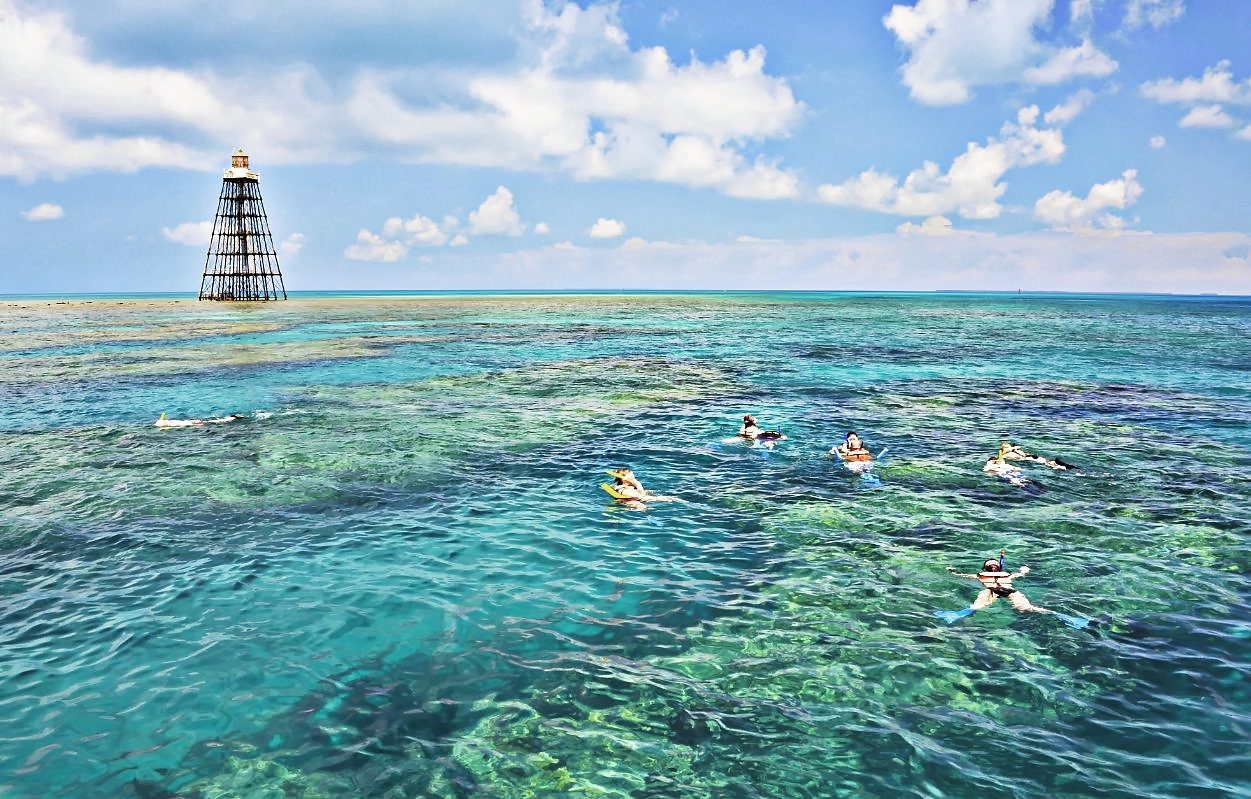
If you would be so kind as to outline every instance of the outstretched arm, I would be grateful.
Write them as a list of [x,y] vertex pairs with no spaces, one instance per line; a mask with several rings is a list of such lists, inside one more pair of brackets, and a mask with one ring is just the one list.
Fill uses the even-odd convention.
[[978,576],[975,574],[962,573],[958,572],[952,567],[946,567],[947,571],[954,576],[970,579],[977,580]]
[[1013,573],[1009,574],[1008,579],[1015,579],[1027,575],[1030,571],[1030,567],[1023,565],[1020,569]]

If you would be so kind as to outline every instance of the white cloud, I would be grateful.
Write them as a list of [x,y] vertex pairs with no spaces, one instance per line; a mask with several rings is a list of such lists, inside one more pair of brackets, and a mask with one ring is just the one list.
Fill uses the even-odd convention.
[[928,216],[955,212],[967,219],[991,219],[999,216],[1003,207],[997,202],[1007,187],[1001,180],[1008,170],[1032,164],[1057,162],[1065,151],[1062,133],[1058,129],[1036,128],[1038,108],[1031,106],[1019,110],[1017,122],[1004,124],[998,137],[989,139],[985,146],[969,143],[964,153],[956,157],[945,173],[933,161],[912,172],[901,182],[892,176],[870,169],[841,184],[825,184],[818,187],[818,198],[824,202],[910,216]]
[[449,241],[449,246],[454,247],[460,247],[468,244],[468,239],[464,234],[458,233]]
[[211,221],[181,223],[173,227],[163,227],[160,232],[167,240],[188,246],[208,249],[210,242],[213,227]]
[[[29,183],[44,174],[61,179],[71,174],[98,170],[129,172],[152,166],[196,168],[205,164],[204,159],[186,147],[150,136],[121,136],[95,135],[89,138],[76,138],[65,123],[30,100],[5,97],[5,88],[0,81],[0,176],[10,176]],[[4,40],[0,37],[0,54],[5,50]],[[4,65],[0,62],[0,76],[4,76]],[[4,24],[0,12],[0,27]]]
[[765,49],[758,47],[746,52],[732,51],[724,61],[708,64],[695,60],[684,66],[675,66],[661,47],[631,52],[622,77],[568,76],[530,72],[514,78],[475,81],[476,97],[499,109],[513,129],[535,127],[534,153],[525,156],[532,161],[551,156],[581,180],[623,178],[649,180],[701,188],[715,188],[733,196],[773,199],[798,196],[798,178],[766,158],[748,159],[741,153],[741,142],[789,136],[804,111],[784,81],[764,75]]
[[501,184],[492,195],[488,196],[478,208],[469,214],[469,222],[470,232],[479,235],[504,235],[517,236],[524,232],[525,228],[515,207],[512,193]]
[[951,221],[943,216],[937,215],[924,220],[920,225],[910,222],[905,222],[896,227],[896,232],[902,235],[948,236],[955,232]]
[[48,221],[62,218],[64,215],[63,208],[59,205],[47,203],[41,203],[28,210],[21,213],[21,216],[28,221]]
[[1130,30],[1149,25],[1153,28],[1157,29],[1180,18],[1185,12],[1184,0],[1129,0],[1123,22],[1123,27]]
[[447,243],[451,233],[459,224],[455,217],[445,217],[442,224],[421,214],[417,214],[406,220],[396,217],[388,218],[384,224],[382,233],[384,237],[394,240],[401,240],[410,245],[440,246]]
[[799,179],[797,174],[792,171],[779,169],[776,163],[759,159],[749,167],[745,167],[742,159],[734,158],[737,174],[725,182],[721,188],[728,195],[733,197],[755,199],[783,199],[794,198],[799,195]]
[[1095,0],[1070,0],[1070,24],[1079,31],[1088,32],[1093,24],[1094,8]]
[[625,57],[628,53],[628,36],[619,23],[615,4],[591,4],[584,8],[570,1],[558,7],[549,7],[539,0],[529,0],[522,3],[523,13],[530,28],[538,34],[529,44],[537,50],[538,59],[544,67],[580,67],[597,62],[604,58]]
[[1023,77],[1027,82],[1044,85],[1058,84],[1079,77],[1104,77],[1118,70],[1118,63],[1103,52],[1096,49],[1088,39],[1080,45],[1059,50],[1041,65],[1027,69],[1023,72]]
[[1049,125],[1063,125],[1068,123],[1093,103],[1095,96],[1090,90],[1082,89],[1070,96],[1062,103],[1054,107],[1044,115],[1044,122]]
[[580,249],[570,241],[563,241],[551,245],[550,249],[558,251],[571,251]]
[[1249,125],[1242,129],[1236,134],[1237,138],[1244,140],[1251,140],[1251,125]]
[[1174,103],[1189,107],[1188,111],[1179,122],[1180,127],[1227,128],[1242,124],[1223,109],[1227,105],[1251,105],[1251,77],[1238,83],[1230,70],[1230,62],[1226,60],[1204,70],[1202,77],[1178,79],[1168,78],[1142,83],[1139,90],[1141,95],[1161,103]]
[[381,234],[365,229],[359,230],[356,242],[345,249],[344,256],[351,260],[394,262],[404,258],[413,246],[429,247],[446,245],[459,246],[467,242],[463,235],[456,232],[460,222],[454,216],[445,216],[440,223],[419,213],[410,218],[390,217],[384,223]]
[[1161,135],[1154,135],[1149,140],[1149,145],[1151,149],[1158,150],[1166,146],[1166,138]]
[[400,241],[386,239],[368,230],[363,229],[358,232],[357,241],[345,249],[344,256],[351,260],[385,262],[389,263],[397,261],[406,255],[409,247]]
[[944,105],[968,102],[975,86],[1015,83],[1054,84],[1082,76],[1105,76],[1117,70],[1117,63],[1086,40],[1076,47],[1058,48],[1035,39],[1035,29],[1047,26],[1054,0],[919,0],[912,6],[896,4],[882,21],[908,51],[909,59],[901,72],[913,98],[928,105]]
[[1179,122],[1179,127],[1225,128],[1232,127],[1236,124],[1235,120],[1224,111],[1221,105],[1200,105],[1192,108]]
[[1204,103],[1251,104],[1251,78],[1240,82],[1234,80],[1229,61],[1225,60],[1205,70],[1202,78],[1185,78],[1180,80],[1169,78],[1146,82],[1140,85],[1140,92],[1143,96],[1161,103],[1176,103],[1187,105]]
[[45,174],[55,177],[96,170],[127,172],[154,166],[207,170],[221,165],[221,155],[207,156],[194,144],[173,140],[164,130],[179,128],[183,138],[236,141],[239,136],[258,142],[289,127],[293,115],[309,121],[292,89],[296,68],[247,91],[206,73],[182,72],[170,69],[119,66],[90,58],[90,44],[72,31],[64,15],[0,0],[0,154],[0,174],[28,181]]
[[1136,170],[1130,169],[1124,171],[1120,178],[1093,186],[1084,200],[1066,191],[1053,191],[1040,198],[1035,205],[1034,217],[1055,229],[1066,230],[1121,229],[1125,223],[1122,218],[1107,212],[1108,209],[1123,209],[1134,204],[1142,194],[1142,186],[1138,183]]
[[626,232],[626,228],[625,224],[618,220],[612,219],[607,219],[601,217],[587,230],[587,234],[593,238],[606,239],[620,237]]
[[534,29],[550,36],[539,43],[534,66],[512,74],[477,77],[469,81],[465,102],[475,110],[461,112],[405,106],[383,81],[361,84],[356,97],[370,99],[357,115],[366,124],[383,125],[390,140],[420,149],[430,147],[431,131],[438,131],[440,159],[463,163],[531,169],[555,166],[583,180],[638,179],[717,189],[736,196],[794,197],[798,192],[796,176],[765,159],[748,160],[741,151],[742,143],[788,136],[803,115],[804,106],[795,99],[786,81],[764,74],[765,50],[733,51],[721,61],[705,63],[696,59],[677,67],[662,47],[631,50],[611,6],[592,5],[583,10],[569,3],[555,13],[538,7],[530,19]]
[[510,67],[359,68],[340,80],[301,64],[269,66],[264,76],[197,70],[119,66],[92,56],[92,46],[70,27],[69,17],[0,0],[0,173],[25,180],[97,170],[131,171],[152,166],[210,170],[222,165],[221,142],[244,142],[267,163],[343,163],[370,158],[568,172],[584,180],[631,179],[709,188],[737,196],[770,198],[798,196],[798,177],[769,158],[745,155],[747,148],[792,134],[805,112],[785,79],[765,73],[765,49],[734,50],[720,60],[674,64],[664,47],[631,48],[614,3],[549,7],[535,0],[524,3],[523,24],[516,30],[518,62]]
[[290,235],[279,245],[279,251],[284,258],[293,259],[298,255],[309,239],[303,234],[297,232]]
[[544,222],[539,222],[534,225],[533,232],[539,235],[545,235],[550,233],[550,227]]

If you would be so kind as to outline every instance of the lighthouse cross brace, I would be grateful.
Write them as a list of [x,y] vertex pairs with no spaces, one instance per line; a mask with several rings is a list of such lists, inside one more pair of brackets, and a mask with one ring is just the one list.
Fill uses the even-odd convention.
[[247,161],[244,155],[240,169],[227,170],[223,182],[199,294],[199,300],[240,301],[269,301],[287,298],[256,175],[247,170]]

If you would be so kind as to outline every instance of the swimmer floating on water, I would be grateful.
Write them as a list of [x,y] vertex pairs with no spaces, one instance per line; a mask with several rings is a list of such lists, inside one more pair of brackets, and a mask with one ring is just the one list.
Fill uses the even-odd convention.
[[159,428],[199,427],[209,424],[225,424],[246,418],[246,414],[231,414],[227,416],[207,419],[168,419],[166,413],[162,413],[153,425]]
[[1016,486],[1023,487],[1030,485],[1030,481],[1025,477],[1024,473],[1020,468],[1009,463],[1002,457],[995,455],[987,460],[983,468],[984,472],[1006,480]]
[[1005,439],[1001,442],[999,450],[995,458],[1002,461],[1018,460],[1044,464],[1053,469],[1060,470],[1078,469],[1075,465],[1067,463],[1059,458],[1049,458],[1031,453]]
[[603,483],[600,487],[616,499],[628,503],[636,503],[640,504],[651,501],[673,501],[677,498],[654,494],[646,490],[640,481],[629,468],[621,468],[607,471],[615,480],[614,484]]
[[1016,572],[1009,572],[1004,565],[1006,550],[1001,549],[999,559],[990,558],[984,561],[981,571],[976,574],[961,573],[948,566],[947,571],[957,577],[976,580],[982,585],[982,589],[970,607],[957,611],[935,611],[934,615],[950,623],[987,607],[999,598],[1007,598],[1017,611],[1054,614],[1068,625],[1081,629],[1090,622],[1083,617],[1069,616],[1031,604],[1024,594],[1013,586],[1012,581],[1030,573],[1030,568],[1024,564]]
[[837,445],[830,450],[831,454],[836,454],[842,460],[850,463],[869,462],[873,460],[873,456],[865,446],[860,438],[855,432],[851,431],[846,434],[843,443]]
[[1031,453],[1005,439],[1001,442],[998,452],[987,460],[983,467],[983,471],[1006,480],[1016,486],[1023,487],[1030,486],[1030,482],[1020,468],[1008,461],[1024,461],[1043,464],[1055,470],[1076,470],[1077,467],[1058,458],[1048,458]]
[[743,423],[737,435],[743,438],[754,441],[756,440],[771,441],[785,439],[785,435],[777,431],[767,431],[760,429],[754,416],[748,414],[743,417]]

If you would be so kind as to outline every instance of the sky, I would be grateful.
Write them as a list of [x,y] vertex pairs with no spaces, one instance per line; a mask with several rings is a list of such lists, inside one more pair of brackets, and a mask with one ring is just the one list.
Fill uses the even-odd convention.
[[223,171],[234,148],[246,148],[260,183],[287,290],[450,289],[615,289],[1021,290],[1251,294],[1251,2],[1204,0],[916,0],[912,2],[545,2],[541,0],[294,2],[159,0],[0,0],[0,294],[198,290]]

